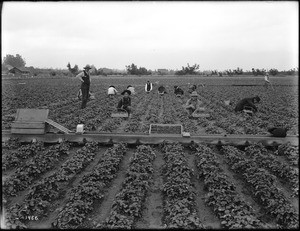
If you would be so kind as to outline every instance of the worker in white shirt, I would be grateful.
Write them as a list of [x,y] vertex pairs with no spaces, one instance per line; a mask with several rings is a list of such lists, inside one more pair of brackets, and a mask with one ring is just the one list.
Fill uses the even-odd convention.
[[110,98],[111,98],[115,95],[116,95],[118,91],[116,89],[113,85],[110,85],[108,89],[108,92],[107,93]]
[[271,85],[273,91],[274,89],[270,81],[269,77],[269,73],[267,71],[264,77],[265,83],[264,84],[265,88],[268,88],[268,85]]
[[126,87],[128,88],[126,89],[130,91],[132,95],[135,95],[136,93],[134,87],[131,86],[133,85],[129,85]]

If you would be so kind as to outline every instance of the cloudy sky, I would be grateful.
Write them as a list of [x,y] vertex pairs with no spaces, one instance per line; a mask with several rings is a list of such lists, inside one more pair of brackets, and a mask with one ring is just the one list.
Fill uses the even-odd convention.
[[220,70],[233,69],[239,67],[249,71],[252,67],[259,68],[275,68],[282,70],[298,67],[299,18],[298,1],[265,2],[156,2],[60,2],[4,2],[2,8],[2,29],[1,33],[2,59],[7,54],[19,54],[26,59],[26,66],[61,68],[66,68],[67,63],[78,64],[80,68],[87,64],[92,64],[99,68],[103,67],[121,69],[132,63],[152,70],[160,68],[179,69],[187,64],[200,64],[200,70],[216,69]]

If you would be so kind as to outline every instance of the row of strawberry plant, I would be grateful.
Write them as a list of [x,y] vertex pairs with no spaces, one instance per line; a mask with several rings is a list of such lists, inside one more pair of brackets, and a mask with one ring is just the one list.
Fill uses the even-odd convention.
[[257,167],[257,163],[253,161],[247,159],[245,153],[232,146],[223,146],[222,150],[232,170],[237,173],[240,174],[247,183],[251,189],[251,193],[264,208],[268,214],[274,217],[279,225],[284,228],[295,228],[299,227],[299,223],[298,216],[290,202],[286,198],[283,193],[276,185],[276,177],[268,172],[264,169]]
[[264,168],[271,172],[271,173],[287,182],[291,188],[294,196],[297,196],[299,192],[299,174],[298,169],[291,168],[291,167],[286,164],[281,162],[271,155],[268,152],[264,146],[260,143],[249,146],[245,148],[246,155],[250,157],[257,165],[259,167]]
[[[52,146],[48,149],[33,156],[34,157],[24,164],[22,166],[18,167],[15,173],[5,181],[3,186],[4,190],[4,195],[9,197],[12,196],[16,196],[16,193],[25,189],[36,179],[42,174],[51,169],[58,163],[62,156],[68,156],[68,151],[70,147],[68,143],[63,143]],[[32,154],[43,148],[38,144],[35,145],[30,145],[28,150],[26,147],[24,149]]]
[[191,180],[193,170],[189,168],[187,161],[184,155],[183,148],[180,144],[165,144],[162,146],[163,156],[165,163],[163,169],[163,177],[164,183],[163,187],[164,209],[164,222],[167,226],[167,228],[178,228],[195,229],[204,228],[197,214],[195,199],[195,192]]
[[9,138],[8,140],[3,143],[2,144],[2,150],[6,150],[4,149],[10,150],[19,148],[21,145],[21,143],[18,138]]
[[[43,150],[44,146],[43,142],[36,142],[34,143],[20,146],[17,150],[13,150],[12,152],[7,152],[7,154],[5,149],[4,148],[2,155],[5,155],[2,159],[2,170],[5,171],[11,168],[18,167],[22,165],[24,161],[25,160],[36,155],[38,152]],[[17,147],[16,144],[7,144],[11,147]]]
[[151,95],[154,93],[150,93],[150,95],[145,95],[144,94],[143,99],[140,95],[137,101],[139,102],[139,105],[137,105],[133,112],[129,122],[126,125],[124,130],[127,132],[129,131],[131,132],[142,131],[143,128],[141,126],[141,119],[144,114],[145,116],[145,113],[147,109],[148,106],[152,100],[152,99]]
[[131,159],[129,167],[126,173],[126,176],[121,188],[120,192],[116,196],[115,200],[113,203],[109,216],[103,224],[99,224],[98,227],[113,229],[124,228],[130,229],[133,228],[137,218],[141,217],[142,213],[142,207],[144,202],[147,195],[148,190],[152,181],[153,165],[152,163],[156,156],[153,150],[150,146],[140,145],[142,146],[138,146],[136,151]]
[[151,107],[149,111],[147,116],[145,116],[145,120],[150,123],[159,123],[159,113],[161,109],[161,97],[157,94],[155,94],[152,96]]
[[195,162],[198,169],[200,178],[204,181],[205,188],[208,192],[205,197],[206,197],[205,201],[208,205],[212,207],[214,211],[220,219],[223,227],[228,229],[237,228],[243,229],[244,228],[263,228],[264,225],[255,215],[252,207],[247,203],[243,199],[236,190],[236,186],[231,182],[229,178],[224,172],[220,166],[220,162],[217,159],[214,152],[210,148],[205,145],[199,145],[196,148],[196,157]]
[[289,143],[285,143],[287,144],[283,144],[277,147],[279,148],[275,151],[275,155],[284,156],[289,162],[292,166],[298,167],[299,165],[299,147],[293,146]]
[[6,219],[6,223],[7,227],[15,227],[17,228],[25,226],[28,221],[28,217],[34,216],[40,219],[48,214],[52,203],[56,200],[62,197],[66,190],[66,185],[63,183],[66,183],[73,178],[77,174],[83,170],[94,158],[97,147],[97,142],[92,142],[90,143],[86,143],[84,147],[77,151],[72,158],[68,159],[56,172],[36,183],[30,190],[28,194],[26,194],[25,199],[21,204],[16,204],[9,208],[7,214]]
[[52,225],[57,228],[64,228],[74,229],[79,227],[87,216],[87,214],[93,210],[93,206],[96,201],[101,201],[104,197],[104,190],[109,187],[113,179],[116,178],[116,175],[119,169],[119,166],[126,152],[126,147],[123,143],[119,143],[112,148],[108,149],[100,160],[90,173],[85,174],[80,182],[78,186],[72,189],[67,203],[60,211],[53,224]]
[[180,100],[179,102],[177,97],[176,100],[174,95],[173,105],[174,111],[173,111],[176,116],[177,120],[178,118],[180,122],[181,122],[183,127],[185,131],[193,133],[196,133],[197,129],[194,122],[189,118],[188,114],[184,109],[182,104]]
[[176,100],[174,95],[170,94],[166,94],[163,98],[163,112],[162,117],[161,119],[163,124],[170,124],[174,123],[177,119],[175,114],[173,112],[173,106],[169,103],[173,101],[171,100]]

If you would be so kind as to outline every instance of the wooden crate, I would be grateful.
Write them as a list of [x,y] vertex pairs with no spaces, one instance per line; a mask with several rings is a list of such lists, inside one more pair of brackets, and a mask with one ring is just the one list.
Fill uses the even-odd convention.
[[49,110],[47,109],[17,109],[16,118],[15,123],[14,121],[11,125],[11,133],[14,134],[45,134],[46,127],[45,122],[48,116]]
[[183,128],[181,124],[150,124],[149,134],[177,134],[181,135],[183,131]]

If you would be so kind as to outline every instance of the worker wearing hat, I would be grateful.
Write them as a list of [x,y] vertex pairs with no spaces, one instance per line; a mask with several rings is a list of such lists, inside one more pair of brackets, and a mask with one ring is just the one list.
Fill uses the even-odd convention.
[[255,103],[259,103],[260,101],[260,100],[259,96],[254,96],[256,97],[249,98],[245,98],[239,101],[236,106],[235,108],[235,112],[242,111],[246,108],[245,107],[251,108],[253,112],[257,112],[257,106],[256,108]]
[[264,78],[265,82],[264,83],[265,88],[268,88],[268,85],[271,85],[272,89],[274,90],[274,89],[270,81],[269,73],[267,72],[266,71]]
[[107,93],[110,98],[111,98],[118,93],[118,92],[115,87],[116,86],[110,85],[108,89],[108,92]]
[[182,96],[184,93],[184,91],[178,86],[174,86],[174,94],[177,96]]
[[196,91],[193,91],[190,95],[191,98],[188,100],[184,106],[185,109],[189,114],[190,115],[203,104],[202,103],[199,99],[198,100],[199,96]]
[[129,90],[125,90],[120,94],[124,96],[123,97],[119,102],[117,106],[117,109],[120,110],[126,110],[128,113],[129,115],[131,112],[131,97],[130,99],[131,91]]
[[79,73],[76,77],[80,79],[82,83],[81,85],[82,99],[81,109],[84,109],[86,106],[89,96],[90,82],[91,82],[90,78],[90,74],[89,72],[91,68],[90,65],[86,65],[83,69],[84,69],[83,71]]

